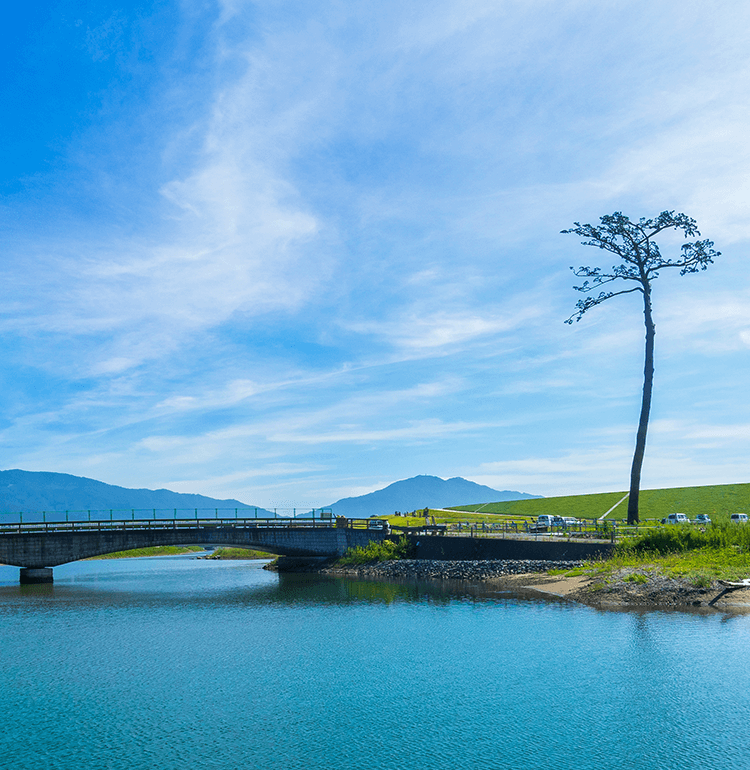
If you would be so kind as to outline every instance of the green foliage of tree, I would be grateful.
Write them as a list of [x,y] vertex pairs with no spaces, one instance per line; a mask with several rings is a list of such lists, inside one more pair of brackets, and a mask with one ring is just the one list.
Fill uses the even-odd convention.
[[641,410],[632,465],[628,509],[628,524],[639,522],[639,490],[653,387],[655,326],[652,311],[652,283],[664,268],[680,268],[680,276],[704,270],[721,253],[713,250],[713,242],[709,240],[696,240],[682,244],[679,258],[672,259],[663,257],[654,237],[660,233],[670,229],[682,232],[685,238],[700,236],[695,220],[684,214],[666,210],[653,219],[642,218],[636,223],[620,212],[602,216],[598,226],[576,222],[574,228],[560,231],[565,234],[571,233],[584,237],[582,244],[598,248],[613,254],[619,261],[608,272],[599,267],[584,266],[570,269],[585,281],[573,289],[588,295],[576,303],[576,311],[565,323],[578,322],[585,313],[613,297],[625,294],[640,292],[643,298],[646,335],[644,378]]

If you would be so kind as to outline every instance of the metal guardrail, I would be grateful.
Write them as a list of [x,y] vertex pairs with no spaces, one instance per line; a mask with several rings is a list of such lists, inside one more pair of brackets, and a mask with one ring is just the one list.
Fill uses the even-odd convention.
[[239,529],[294,529],[305,530],[323,528],[345,528],[377,530],[381,528],[372,525],[372,520],[364,519],[339,519],[266,518],[218,518],[170,519],[110,519],[87,521],[0,522],[0,534],[37,534],[106,531],[161,530],[185,530],[226,528]]
[[650,527],[642,524],[630,526],[621,521],[603,521],[595,520],[581,520],[577,523],[564,526],[552,525],[538,525],[529,521],[481,522],[453,522],[448,525],[445,535],[452,536],[489,537],[536,538],[543,537],[572,539],[587,538],[606,540],[613,542],[626,536],[633,536],[643,532]]
[[0,511],[0,523],[48,522],[60,522],[144,520],[231,519],[237,520],[278,518],[283,519],[315,519],[332,520],[334,516],[330,508],[312,509],[282,508],[274,508],[272,516],[269,508],[231,508],[156,508],[94,509]]

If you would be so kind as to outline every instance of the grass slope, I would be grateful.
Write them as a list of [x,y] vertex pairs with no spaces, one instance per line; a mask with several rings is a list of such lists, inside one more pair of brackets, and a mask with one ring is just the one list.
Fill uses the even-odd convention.
[[[713,517],[724,518],[735,512],[750,512],[750,484],[737,484],[646,490],[640,492],[640,514],[642,519],[660,519],[673,512],[682,512],[692,518],[698,513],[707,513]],[[543,514],[549,514],[582,518],[599,518],[625,495],[624,491],[608,493],[501,502],[487,504],[455,507],[451,510],[520,517],[534,517]],[[625,518],[627,511],[627,499],[610,514],[609,518]]]
[[[91,557],[93,559],[112,559],[186,554],[193,552],[201,552],[205,549],[201,546],[155,546]],[[205,559],[226,560],[248,560],[271,559],[275,558],[273,554],[249,549],[235,548],[217,548]]]
[[129,558],[144,557],[171,555],[178,555],[203,551],[202,546],[154,546],[150,547],[142,548],[119,552],[115,552],[94,557],[90,560]]
[[252,560],[273,559],[277,556],[268,553],[251,549],[222,547],[216,549],[209,555],[205,558],[209,560]]

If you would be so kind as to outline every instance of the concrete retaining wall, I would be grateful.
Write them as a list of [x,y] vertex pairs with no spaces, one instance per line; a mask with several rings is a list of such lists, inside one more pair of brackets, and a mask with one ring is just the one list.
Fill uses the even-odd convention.
[[409,536],[410,540],[416,544],[416,557],[420,559],[441,560],[550,560],[554,561],[573,560],[582,560],[608,556],[615,547],[610,544],[581,541],[501,539],[497,538],[434,536],[427,536]]

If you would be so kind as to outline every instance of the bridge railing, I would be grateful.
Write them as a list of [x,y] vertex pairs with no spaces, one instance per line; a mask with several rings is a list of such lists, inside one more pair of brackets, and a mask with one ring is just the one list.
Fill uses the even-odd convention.
[[0,523],[6,523],[80,521],[128,520],[218,519],[268,519],[272,518],[293,519],[333,519],[331,508],[311,509],[283,508],[266,509],[257,507],[213,508],[119,508],[97,508],[90,509],[0,511]]
[[87,532],[113,530],[185,530],[227,528],[246,529],[302,529],[344,527],[359,529],[380,529],[379,525],[373,526],[372,520],[365,519],[323,518],[254,518],[179,518],[165,519],[155,518],[137,519],[133,518],[74,521],[28,521],[18,520],[14,522],[0,521],[0,534],[25,533]]

